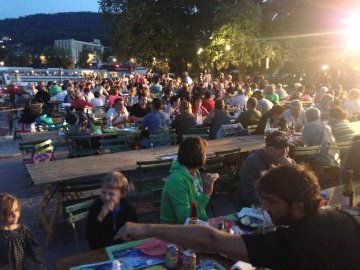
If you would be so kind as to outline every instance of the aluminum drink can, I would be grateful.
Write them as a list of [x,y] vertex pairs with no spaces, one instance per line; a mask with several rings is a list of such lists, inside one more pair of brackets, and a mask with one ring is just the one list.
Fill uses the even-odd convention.
[[183,270],[196,270],[196,256],[195,252],[189,249],[183,253]]
[[172,268],[177,268],[178,266],[179,257],[177,245],[173,244],[169,244],[167,245],[166,256],[166,267],[171,269]]

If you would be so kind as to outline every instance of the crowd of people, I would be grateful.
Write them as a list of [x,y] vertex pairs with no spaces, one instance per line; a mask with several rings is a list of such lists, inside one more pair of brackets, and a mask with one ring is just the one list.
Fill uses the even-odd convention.
[[[288,130],[302,132],[303,143],[307,145],[322,145],[316,159],[319,165],[334,165],[336,153],[327,150],[326,146],[329,142],[353,140],[355,133],[349,121],[357,120],[360,109],[360,90],[343,91],[339,85],[333,88],[309,86],[296,84],[294,92],[286,93],[281,84],[271,85],[262,75],[255,79],[248,77],[243,85],[232,81],[231,75],[220,74],[219,78],[212,78],[211,71],[192,79],[186,71],[180,79],[171,79],[168,75],[151,81],[147,76],[136,75],[131,78],[124,76],[91,82],[68,82],[60,86],[39,84],[38,89],[31,85],[24,93],[30,93],[35,99],[46,104],[52,95],[57,101],[68,103],[75,109],[95,108],[107,104],[111,107],[106,114],[112,117],[112,125],[126,123],[130,121],[139,122],[139,130],[152,134],[160,130],[175,128],[179,145],[178,157],[171,166],[162,194],[160,212],[160,224],[138,224],[136,209],[125,197],[129,182],[121,172],[111,172],[101,180],[101,195],[90,208],[86,228],[86,238],[91,249],[104,247],[130,240],[155,237],[197,250],[211,250],[248,262],[254,266],[275,269],[360,269],[360,226],[353,217],[338,209],[325,210],[321,208],[320,188],[317,176],[311,171],[297,164],[289,156],[289,148],[294,145],[289,141]],[[203,125],[210,126],[209,138],[214,140],[222,125],[230,125],[231,119],[227,109],[233,107],[239,113],[233,123],[244,126],[258,125],[254,134],[264,134],[268,122],[274,131],[266,135],[265,147],[249,155],[242,164],[236,197],[238,210],[244,207],[259,207],[268,212],[273,223],[279,226],[276,231],[263,234],[237,235],[225,234],[206,226],[181,226],[190,215],[192,201],[196,201],[199,218],[205,221],[209,220],[205,208],[209,202],[218,174],[201,175],[199,171],[205,164],[207,142],[198,136],[183,139],[183,135],[196,126],[199,116]],[[41,268],[43,264],[36,242],[26,227],[16,224],[20,213],[17,200],[9,195],[0,195],[0,216],[4,216],[0,223],[0,239],[11,232],[25,238],[31,245],[0,253],[5,262],[26,268],[27,264],[22,254],[27,250],[36,264]],[[150,141],[144,136],[141,141],[142,148],[150,148]],[[311,107],[305,109],[302,101],[313,101]],[[12,243],[0,241],[0,251]],[[288,109],[280,101],[286,97],[290,102]]]

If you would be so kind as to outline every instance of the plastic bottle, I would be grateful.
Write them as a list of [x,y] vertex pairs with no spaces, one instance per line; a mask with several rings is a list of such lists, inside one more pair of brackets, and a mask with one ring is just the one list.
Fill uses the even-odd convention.
[[264,131],[264,135],[267,136],[271,131],[270,118],[268,118],[266,124]]
[[202,122],[202,111],[200,107],[197,112],[197,122],[198,124],[202,124],[203,120]]
[[353,183],[353,172],[352,170],[348,170],[347,173],[347,180],[344,186],[342,194],[342,206],[354,206],[355,190]]
[[113,261],[112,262],[112,266],[111,270],[121,270],[121,266],[119,260],[115,260]]

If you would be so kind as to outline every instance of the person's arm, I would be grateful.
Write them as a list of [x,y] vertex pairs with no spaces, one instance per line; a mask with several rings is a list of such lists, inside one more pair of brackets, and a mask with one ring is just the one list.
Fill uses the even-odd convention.
[[205,107],[201,106],[202,110],[202,116],[207,116],[209,113],[207,109]]
[[90,208],[87,219],[85,233],[86,240],[87,240],[91,249],[96,249],[105,246],[104,242],[103,233],[104,228],[103,227],[103,221],[106,216],[107,215],[104,216],[104,210],[102,206],[98,204],[98,203],[97,199],[92,206]]
[[148,125],[148,120],[146,119],[149,119],[145,116],[146,117],[142,118],[142,122],[140,123],[138,128],[140,131],[144,131],[145,129]]
[[[261,198],[255,188],[255,182],[260,176],[260,172],[256,170],[253,164],[254,160],[248,160],[247,162],[245,161],[241,168],[239,185],[241,186],[240,190],[242,191],[242,194],[238,195],[243,198],[245,205],[249,207],[253,204],[257,206],[261,206]],[[258,150],[261,151],[263,150]]]
[[46,267],[40,252],[39,246],[35,238],[30,230],[26,227],[24,227],[25,235],[25,246],[26,252],[29,256],[36,266],[36,269],[46,269]]
[[211,121],[215,115],[215,112],[213,111],[211,111],[205,118],[203,121],[203,125],[208,125],[212,122]]
[[194,250],[213,251],[219,253],[225,254],[230,257],[241,261],[249,262],[249,258],[245,244],[241,236],[222,232],[209,226],[195,226],[171,225],[149,224],[143,224],[127,222],[118,232],[115,237],[115,239],[120,238],[127,241],[136,239],[140,239],[152,237],[157,237],[170,243],[174,243],[184,247],[192,248]]

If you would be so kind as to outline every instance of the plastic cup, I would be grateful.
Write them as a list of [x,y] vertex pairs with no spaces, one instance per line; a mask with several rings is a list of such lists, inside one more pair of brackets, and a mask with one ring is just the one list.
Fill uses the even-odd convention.
[[120,261],[121,270],[133,270],[133,264],[131,260],[122,259],[118,260]]
[[201,260],[200,265],[202,270],[210,270],[214,269],[214,261],[210,259],[204,258],[206,259]]

